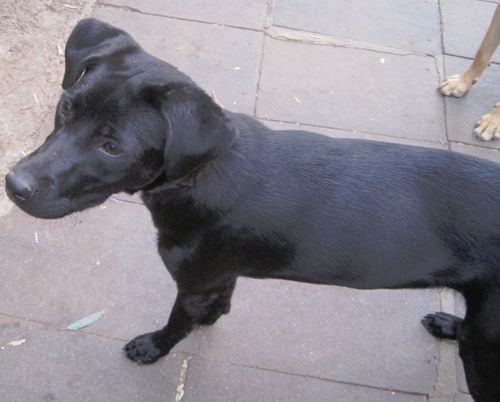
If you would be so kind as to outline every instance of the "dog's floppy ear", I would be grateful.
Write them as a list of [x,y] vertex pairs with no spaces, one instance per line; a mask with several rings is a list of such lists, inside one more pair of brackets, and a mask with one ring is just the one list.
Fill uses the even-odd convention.
[[145,94],[156,107],[160,109],[168,124],[168,131],[164,154],[165,164],[165,174],[167,181],[171,182],[182,178],[194,172],[208,162],[212,161],[226,153],[230,148],[233,141],[237,134],[237,130],[221,108],[203,91],[194,85],[182,83],[176,83],[160,86],[150,86],[145,89]]
[[84,72],[89,70],[99,63],[102,58],[107,57],[115,53],[137,45],[130,35],[123,31],[96,19],[88,18],[80,21],[75,27],[69,37],[65,50],[65,72],[62,84],[63,89],[68,89],[81,77]]

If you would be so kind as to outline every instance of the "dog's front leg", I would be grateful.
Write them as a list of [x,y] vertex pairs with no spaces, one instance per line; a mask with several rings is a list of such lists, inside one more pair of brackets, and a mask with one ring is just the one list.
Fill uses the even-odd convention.
[[449,76],[440,86],[441,93],[446,96],[451,96],[460,97],[466,94],[472,85],[477,81],[489,64],[492,55],[500,42],[500,4],[498,4],[496,8],[490,25],[476,54],[473,62],[467,70],[460,74]]
[[212,325],[223,314],[227,314],[230,309],[230,301],[236,280],[235,279],[227,281],[223,284],[208,290],[193,292],[182,290],[179,291],[167,324],[163,329],[154,332],[141,335],[135,338],[127,344],[124,348],[128,357],[132,360],[141,363],[152,363],[169,352],[174,345],[184,338],[191,332],[195,325]]

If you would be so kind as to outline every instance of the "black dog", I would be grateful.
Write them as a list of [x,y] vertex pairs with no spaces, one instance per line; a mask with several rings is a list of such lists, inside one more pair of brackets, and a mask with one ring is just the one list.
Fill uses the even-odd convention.
[[8,195],[26,212],[40,218],[57,218],[98,204],[114,193],[140,191],[159,232],[158,248],[163,260],[178,285],[178,295],[167,325],[161,330],[134,338],[125,348],[129,359],[148,364],[163,356],[197,324],[212,324],[230,309],[230,299],[238,276],[277,278],[366,289],[450,286],[464,294],[468,306],[465,319],[441,313],[429,315],[422,320],[427,329],[436,336],[458,339],[470,390],[476,401],[500,401],[500,166],[491,162],[446,151],[358,140],[340,140],[302,131],[273,131],[250,117],[222,110],[186,76],[170,65],[147,54],[127,33],[96,20],[86,19],[77,24],[67,43],[64,91],[57,109],[54,131],[37,151],[20,161],[6,179]]

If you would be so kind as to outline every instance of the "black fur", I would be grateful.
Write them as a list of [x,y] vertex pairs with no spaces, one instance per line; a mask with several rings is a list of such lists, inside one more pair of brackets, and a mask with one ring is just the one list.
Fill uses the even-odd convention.
[[304,131],[272,131],[250,117],[222,110],[186,76],[170,65],[145,53],[127,33],[95,20],[82,20],[70,36],[66,50],[66,70],[53,133],[37,151],[20,161],[6,178],[7,193],[26,213],[43,218],[57,218],[98,204],[114,193],[140,191],[158,230],[158,251],[178,286],[178,296],[167,324],[162,330],[133,339],[125,348],[130,359],[149,364],[165,354],[196,325],[214,323],[221,314],[229,313],[231,295],[238,276],[277,278],[366,289],[447,286],[464,293],[468,306],[464,320],[440,313],[423,318],[424,326],[436,336],[458,339],[469,387],[476,401],[500,401],[500,207],[500,166],[485,160],[446,151],[359,140],[335,139]]

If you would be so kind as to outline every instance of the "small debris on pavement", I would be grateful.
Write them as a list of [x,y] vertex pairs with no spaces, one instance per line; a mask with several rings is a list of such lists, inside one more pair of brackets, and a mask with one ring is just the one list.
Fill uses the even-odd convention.
[[66,327],[66,329],[74,331],[76,331],[83,328],[88,326],[96,321],[103,316],[106,312],[106,310],[101,310],[101,311],[91,314],[79,320],[72,323]]
[[180,402],[182,399],[184,395],[184,384],[188,367],[189,361],[192,357],[190,356],[183,360],[180,371],[179,376],[179,381],[175,398],[175,402]]
[[40,108],[40,104],[38,99],[35,93],[33,92],[32,94],[35,101],[38,107],[39,106]]
[[8,345],[13,346],[18,346],[24,344],[26,341],[26,339],[20,339],[18,340],[14,340],[8,343]]
[[34,243],[38,245],[39,243],[39,237],[38,232],[35,231],[34,234]]

